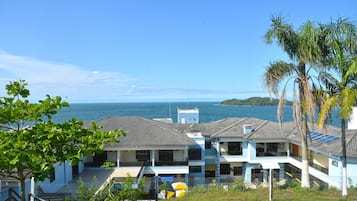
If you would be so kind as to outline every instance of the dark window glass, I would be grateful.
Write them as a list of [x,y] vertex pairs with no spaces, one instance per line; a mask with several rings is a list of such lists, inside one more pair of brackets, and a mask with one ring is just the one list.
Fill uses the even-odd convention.
[[160,150],[159,153],[159,161],[173,161],[173,151],[171,150]]
[[148,150],[137,150],[136,153],[136,159],[139,161],[149,161],[150,159],[150,151]]
[[234,166],[233,171],[234,176],[238,176],[242,175],[243,171],[242,173],[242,167],[235,167]]
[[278,152],[278,143],[267,143],[267,152]]
[[220,167],[220,174],[230,174],[230,164],[221,164]]
[[189,153],[188,154],[189,160],[201,160],[201,149],[189,149]]
[[228,154],[231,155],[242,155],[242,148],[241,144],[243,143],[239,142],[228,142]]
[[202,169],[201,166],[190,166],[189,168],[189,172],[192,173],[201,173]]
[[211,140],[206,140],[205,143],[205,149],[211,149],[212,148],[212,144]]
[[265,151],[265,143],[257,143],[256,146],[256,152],[259,153],[257,152],[261,153],[264,153]]

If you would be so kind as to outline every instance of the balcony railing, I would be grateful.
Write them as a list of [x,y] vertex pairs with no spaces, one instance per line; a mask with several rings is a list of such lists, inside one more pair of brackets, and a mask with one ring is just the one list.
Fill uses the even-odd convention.
[[224,152],[220,152],[220,155],[223,156],[242,156],[243,154],[243,152],[231,152],[227,151],[229,152],[226,151]]
[[268,156],[269,157],[274,156],[272,157],[277,156],[287,156],[287,152],[256,152],[256,156],[259,157],[264,157]]
[[[186,166],[188,165],[188,161],[155,161],[155,166]],[[120,162],[120,166],[124,167],[137,166],[151,166],[152,164],[152,162],[150,161],[141,161],[139,162]]]
[[[310,166],[315,169],[320,171],[326,174],[328,174],[328,168],[325,168],[312,162],[313,161],[309,161],[309,166]],[[303,159],[299,156],[294,155],[290,155],[291,157],[301,162],[302,160]]]
[[309,160],[309,165],[314,168],[326,174],[328,174],[328,168],[325,168],[310,161]]
[[186,166],[188,165],[188,161],[155,161],[155,166]]

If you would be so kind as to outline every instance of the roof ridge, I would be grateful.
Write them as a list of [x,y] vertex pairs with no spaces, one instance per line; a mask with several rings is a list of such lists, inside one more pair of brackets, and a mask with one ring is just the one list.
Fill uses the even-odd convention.
[[246,117],[244,118],[243,118],[226,127],[218,131],[212,135],[212,137],[216,137],[217,136],[221,133],[235,126],[241,122],[247,119]]
[[[188,141],[186,142],[191,142],[191,139],[187,137],[187,138],[182,135],[179,134],[173,131],[175,130],[171,129],[173,130],[167,128],[161,125],[163,124],[168,125],[168,124],[158,121],[157,121],[150,119],[142,117],[143,120],[151,124],[152,125],[164,130],[171,134],[179,137],[183,140]],[[175,129],[176,128],[172,127],[173,128]]]

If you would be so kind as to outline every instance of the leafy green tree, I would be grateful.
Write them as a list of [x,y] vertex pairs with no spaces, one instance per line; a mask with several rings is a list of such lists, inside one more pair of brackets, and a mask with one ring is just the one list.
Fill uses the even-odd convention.
[[301,136],[302,158],[302,165],[301,186],[303,187],[310,188],[310,182],[308,168],[308,145],[307,138],[309,130],[307,122],[309,117],[312,121],[313,119],[315,111],[314,110],[314,97],[311,91],[311,81],[309,73],[312,66],[318,62],[323,52],[321,51],[320,44],[319,30],[311,21],[307,21],[299,30],[294,30],[292,25],[285,22],[280,16],[271,18],[272,21],[270,29],[265,34],[266,43],[270,44],[275,41],[289,57],[292,62],[279,61],[275,61],[268,66],[264,75],[264,82],[268,89],[270,94],[278,95],[279,88],[281,83],[285,82],[284,86],[281,91],[280,100],[278,107],[278,119],[281,123],[282,115],[282,111],[288,82],[292,79],[294,87],[293,113],[295,122]]
[[[325,58],[326,64],[334,69],[333,73],[329,72],[320,72],[319,79],[324,85],[324,89],[326,90],[326,94],[324,102],[321,108],[318,124],[320,127],[324,127],[325,120],[332,109],[339,108],[339,115],[341,119],[341,135],[343,176],[342,179],[342,195],[343,197],[347,196],[347,171],[346,148],[346,142],[345,138],[346,132],[346,124],[352,113],[352,108],[355,104],[357,97],[357,35],[356,28],[352,23],[345,19],[340,18],[336,21],[326,25],[322,25],[321,29],[325,35],[326,52],[328,52],[326,59]],[[336,73],[338,77],[336,79]]]
[[105,132],[101,131],[99,126],[94,123],[88,128],[83,127],[83,122],[74,118],[64,123],[55,123],[51,118],[61,109],[70,105],[62,100],[60,96],[52,97],[47,95],[45,99],[41,100],[36,103],[31,103],[28,98],[31,92],[27,89],[27,83],[23,80],[8,83],[6,86],[7,96],[0,97],[0,176],[5,177],[11,177],[17,179],[21,185],[21,200],[25,200],[26,195],[25,180],[34,177],[36,181],[42,181],[47,178],[53,169],[55,164],[68,161],[72,164],[76,164],[86,155],[94,153],[103,150],[105,143],[114,142],[118,142],[118,137],[126,134],[121,129]]

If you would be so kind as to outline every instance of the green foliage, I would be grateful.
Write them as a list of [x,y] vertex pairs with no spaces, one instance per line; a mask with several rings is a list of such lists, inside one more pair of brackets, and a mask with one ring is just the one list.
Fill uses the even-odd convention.
[[234,181],[233,185],[232,185],[231,189],[237,191],[246,191],[247,189],[247,187],[245,185],[243,180],[241,179]]
[[118,190],[117,189],[113,189],[114,184],[113,180],[105,186],[105,188],[95,194],[97,187],[95,186],[85,187],[85,186],[82,181],[79,184],[79,190],[76,195],[75,200],[78,201],[135,201],[141,198],[141,194],[139,193],[143,190],[144,184],[145,183],[140,183],[138,189],[134,189],[133,186],[134,182],[133,178],[132,178],[128,176],[126,179],[125,183],[122,184],[122,189]]
[[113,167],[115,167],[115,163],[113,162],[108,161],[104,162],[101,166],[102,168],[106,168],[107,170]]
[[102,127],[94,123],[88,128],[84,127],[83,122],[74,118],[64,123],[56,123],[52,121],[52,116],[64,107],[70,105],[66,102],[63,102],[61,97],[52,97],[47,95],[45,99],[41,100],[36,103],[31,103],[28,98],[31,92],[26,88],[27,84],[24,80],[11,82],[6,85],[7,95],[9,96],[0,97],[0,162],[1,176],[13,177],[21,182],[22,200],[25,200],[25,181],[27,178],[34,177],[36,181],[41,181],[49,177],[50,172],[52,171],[55,163],[69,161],[73,164],[77,164],[85,155],[91,154],[103,150],[105,143],[114,142],[118,142],[118,137],[126,134],[122,130],[104,131],[99,130]]
[[[222,189],[218,190],[209,188],[203,191],[196,190],[196,187],[194,187],[182,198],[172,198],[168,200],[190,201],[194,201],[198,200],[203,201],[209,201],[213,200],[222,201],[254,201],[269,200],[269,188],[251,189],[244,191],[237,191],[233,190],[225,191]],[[277,188],[274,189],[273,200],[278,201],[311,201],[322,200],[326,201],[347,200],[357,200],[357,190],[353,189],[350,189],[350,193],[347,199],[341,199],[340,191],[335,189],[324,189],[320,190],[316,189],[309,190],[305,188],[301,188],[299,184],[296,184],[296,189],[288,187],[283,189]]]
[[76,195],[76,201],[89,201],[94,199],[95,191],[96,188],[97,190],[97,186],[86,187],[82,180],[80,180],[78,186],[78,191]]
[[[246,99],[242,100],[236,99],[231,99],[222,101],[220,104],[225,105],[244,105],[261,106],[271,106],[278,105],[279,101],[279,99],[272,99],[267,97],[261,98],[263,97],[253,97]],[[292,105],[292,103],[293,102],[285,100],[286,105]]]

